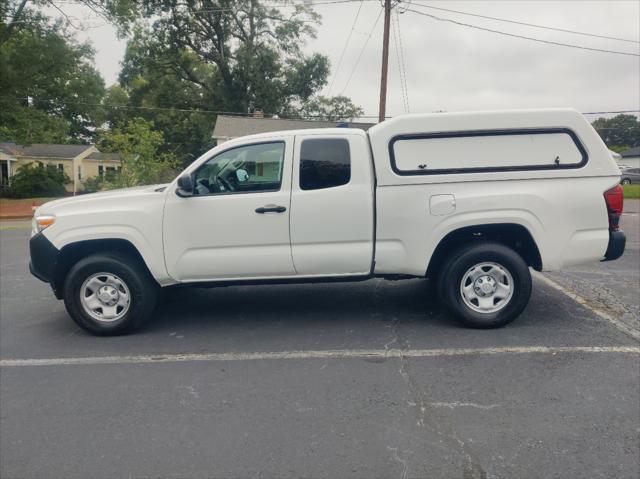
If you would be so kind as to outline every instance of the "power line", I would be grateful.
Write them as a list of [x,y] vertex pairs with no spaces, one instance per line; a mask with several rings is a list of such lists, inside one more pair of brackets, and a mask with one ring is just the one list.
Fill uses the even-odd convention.
[[365,41],[357,59],[345,85],[341,92],[341,96],[348,87],[362,57],[368,43],[374,31],[383,12],[383,10],[381,9]]
[[397,36],[399,48],[399,63],[401,67],[401,80],[403,88],[406,105],[405,111],[408,113],[410,112],[409,99],[407,83],[406,76],[406,68],[402,38],[401,30],[400,25],[400,19],[398,10],[395,10],[396,15],[395,17],[397,29],[393,29],[397,32]]
[[402,97],[403,109],[404,112],[407,113],[407,108],[405,91],[404,86],[402,64],[400,58],[400,48],[398,43],[397,34],[397,29],[395,25],[393,25],[392,32],[393,37],[397,63],[399,76],[401,97]]
[[[129,105],[119,105],[100,103],[95,103],[75,101],[66,102],[66,103],[100,107],[122,109],[170,111],[194,113],[208,113],[222,115],[247,116],[253,116],[253,114],[246,112],[209,110],[199,109],[188,109],[161,107],[135,106]],[[584,115],[622,114],[629,113],[640,113],[640,109],[629,109],[627,110],[606,111],[586,112],[580,112]],[[20,100],[32,100],[53,101],[55,100],[50,98],[28,97],[19,97],[7,95],[3,96],[0,95],[0,98],[4,98]],[[356,118],[377,118],[377,115],[360,115]],[[309,119],[325,117],[323,115],[306,115]],[[301,118],[291,118],[279,116],[280,119],[293,119],[298,120]],[[388,116],[384,118],[392,118],[392,116]]]
[[[99,107],[119,109],[125,109],[149,111],[186,112],[184,113],[204,113],[221,115],[253,117],[253,113],[232,111],[207,110],[203,109],[190,109],[180,108],[158,107],[123,105],[119,105],[104,103],[95,103],[70,100],[72,101],[63,101],[64,104],[73,105],[79,105]],[[0,98],[6,98],[20,100],[56,101],[56,99],[36,97],[26,97],[0,96]],[[275,119],[290,119],[294,120],[307,119],[319,119],[327,117],[320,114],[318,115],[307,115],[303,118],[279,116]],[[377,118],[377,115],[361,115],[357,118]]]
[[358,18],[364,2],[364,0],[361,0],[350,31],[347,38],[344,46],[341,53],[337,66],[334,72],[332,80],[327,94],[330,96],[331,92],[344,57],[347,48],[351,38],[356,26]]
[[571,44],[558,42],[509,33],[462,22],[447,18],[440,17],[420,11],[411,9],[404,10],[443,22],[447,22],[466,27],[489,32],[506,36],[528,40],[547,44],[591,51],[629,56],[640,57],[640,54],[587,47]]
[[444,8],[440,7],[436,7],[431,5],[420,4],[413,6],[454,13],[464,15],[498,21],[531,27],[579,35],[626,42],[640,44],[640,41],[617,37],[603,35],[566,29],[561,28],[529,23],[525,22],[507,19],[473,13]]

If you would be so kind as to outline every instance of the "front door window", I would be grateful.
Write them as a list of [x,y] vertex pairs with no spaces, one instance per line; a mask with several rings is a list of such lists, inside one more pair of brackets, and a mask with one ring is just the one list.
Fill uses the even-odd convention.
[[210,159],[195,172],[195,194],[200,195],[245,193],[254,192],[279,191],[281,186],[285,146],[285,142],[271,142],[242,146],[227,150]]

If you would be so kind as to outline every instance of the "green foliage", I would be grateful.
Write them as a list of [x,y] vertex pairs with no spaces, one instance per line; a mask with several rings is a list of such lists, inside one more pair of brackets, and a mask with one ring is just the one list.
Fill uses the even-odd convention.
[[109,189],[116,187],[111,185],[113,184],[105,180],[105,178],[101,176],[96,176],[85,179],[83,183],[83,192],[87,193],[91,193]]
[[65,173],[61,171],[53,165],[47,165],[30,163],[20,167],[17,171],[11,178],[11,185],[8,190],[8,196],[16,198],[28,198],[50,196],[60,196],[64,195],[65,191],[64,185],[70,182],[70,178]]
[[106,187],[126,187],[159,183],[169,181],[175,176],[178,165],[175,155],[168,153],[163,153],[159,151],[163,143],[163,136],[161,132],[153,130],[153,123],[148,122],[141,118],[134,118],[123,125],[114,128],[110,131],[103,132],[100,143],[101,150],[117,152],[123,155],[121,172],[112,179],[105,179]]
[[0,47],[0,139],[14,141],[27,144],[35,142],[56,142],[63,143],[91,140],[96,125],[104,121],[103,111],[95,105],[101,101],[104,91],[104,82],[92,65],[93,51],[88,45],[75,42],[61,22],[52,23],[42,14],[25,10],[21,17],[21,24]]
[[627,199],[640,199],[640,184],[631,184],[627,185],[623,185],[624,198]]
[[[285,13],[268,6],[268,0],[200,0],[196,2],[177,0],[79,0],[117,26],[120,34],[130,36],[118,84],[105,89],[103,81],[92,65],[94,53],[88,45],[76,43],[70,32],[71,22],[52,21],[37,10],[47,0],[30,0],[10,33],[6,24],[17,14],[21,0],[0,0],[0,14],[6,22],[0,24],[0,139],[26,144],[39,142],[60,143],[96,141],[99,130],[106,124],[115,133],[124,131],[141,118],[163,137],[155,152],[157,158],[176,158],[185,166],[213,145],[212,133],[217,111],[247,113],[257,110],[285,117],[309,116],[333,119],[351,119],[363,112],[346,97],[323,98],[317,95],[327,82],[330,61],[319,53],[303,54],[302,45],[315,35],[314,25],[321,20],[310,4],[294,3]],[[125,183],[143,181],[128,177],[120,180]],[[149,178],[143,167],[139,173]]]
[[613,151],[620,152],[632,147],[640,146],[640,122],[635,115],[621,114],[608,119],[604,118],[600,118],[591,123],[607,146]]
[[319,96],[310,99],[302,103],[298,113],[303,117],[315,117],[319,119],[330,121],[351,120],[364,114],[362,108],[354,104],[349,98],[342,96],[329,97]]
[[[346,97],[323,98],[315,96],[326,83],[329,72],[329,62],[326,56],[318,54],[304,55],[300,49],[307,39],[314,36],[313,24],[319,22],[319,16],[308,6],[297,4],[292,14],[287,15],[256,0],[226,0],[189,3],[167,0],[161,3],[144,3],[146,13],[157,18],[152,28],[137,28],[128,44],[120,78],[121,88],[127,93],[130,106],[191,110],[204,110],[249,113],[256,110],[285,117],[318,116],[322,118],[352,118],[363,112]],[[162,151],[174,153],[186,165],[212,146],[211,134],[216,117],[214,113],[135,109],[129,111],[118,109],[109,113],[110,125],[120,124],[123,118],[141,117],[153,122],[156,129],[163,132],[165,143]]]

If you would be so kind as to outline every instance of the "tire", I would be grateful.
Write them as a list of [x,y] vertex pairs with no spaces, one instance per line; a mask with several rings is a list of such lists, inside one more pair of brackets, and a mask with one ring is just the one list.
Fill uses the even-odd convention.
[[[106,336],[126,334],[142,326],[152,315],[156,302],[158,286],[145,268],[131,257],[117,253],[106,252],[83,258],[70,269],[64,281],[64,304],[71,318],[82,328],[95,335]],[[105,298],[109,302],[102,302]]]
[[461,323],[468,327],[485,329],[502,327],[517,318],[527,305],[530,298],[532,287],[531,275],[527,265],[519,254],[502,244],[490,242],[482,242],[464,246],[454,252],[446,263],[439,278],[438,289],[439,296],[444,305],[452,312]]
[[622,178],[621,184],[623,185],[627,185],[631,183],[630,179],[626,178],[624,178],[623,180]]

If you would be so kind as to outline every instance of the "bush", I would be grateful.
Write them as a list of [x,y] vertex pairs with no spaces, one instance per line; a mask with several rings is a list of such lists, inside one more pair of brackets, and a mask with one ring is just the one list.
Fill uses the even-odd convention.
[[11,184],[7,192],[7,196],[15,198],[50,197],[61,196],[65,195],[65,190],[64,185],[70,182],[70,178],[65,173],[61,171],[53,165],[43,165],[41,162],[36,165],[29,163],[19,168],[15,174],[11,177]]
[[101,191],[105,190],[110,189],[110,186],[103,176],[96,176],[94,177],[88,178],[84,181],[83,188],[83,192],[90,193]]

